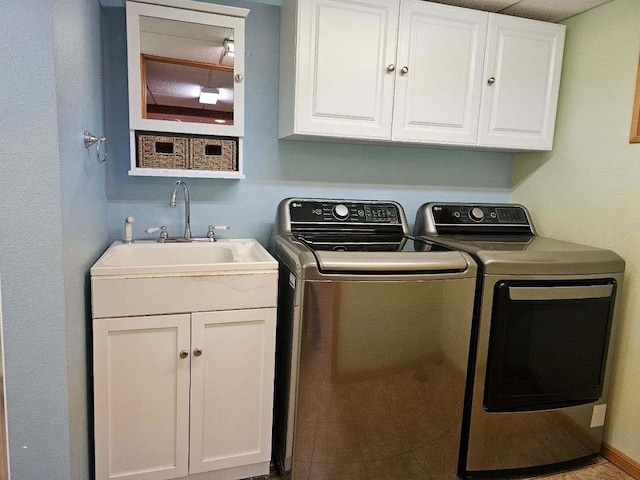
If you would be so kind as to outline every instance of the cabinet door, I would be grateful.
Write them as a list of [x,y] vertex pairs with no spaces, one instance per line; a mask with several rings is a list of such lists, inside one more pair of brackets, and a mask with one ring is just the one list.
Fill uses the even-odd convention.
[[181,358],[180,351],[189,351],[190,337],[190,315],[165,315],[94,320],[93,324],[94,358],[96,479],[159,480],[181,477],[188,474],[189,357]]
[[394,72],[388,72],[388,66],[395,63],[398,9],[398,0],[367,0],[363,2],[351,0],[310,0],[298,2],[298,25],[296,112],[295,133],[357,138],[390,139],[393,101]]
[[[190,463],[190,474],[266,462],[267,473],[271,454],[271,439],[275,350],[275,309],[257,309],[192,314],[192,356]],[[195,349],[201,349],[199,356]]]
[[566,26],[501,15],[490,14],[489,22],[479,135],[479,145],[548,150],[552,148]]
[[403,0],[401,4],[396,88],[392,140],[440,143],[476,144],[488,13],[412,0]]

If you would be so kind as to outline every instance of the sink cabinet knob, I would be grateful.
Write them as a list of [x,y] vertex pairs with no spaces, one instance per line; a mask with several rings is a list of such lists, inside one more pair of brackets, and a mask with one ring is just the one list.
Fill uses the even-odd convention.
[[202,349],[198,348],[195,348],[193,352],[194,356],[198,357],[199,356],[202,354]]
[[188,357],[189,353],[187,350],[182,350],[179,355],[180,357],[180,358],[184,359]]

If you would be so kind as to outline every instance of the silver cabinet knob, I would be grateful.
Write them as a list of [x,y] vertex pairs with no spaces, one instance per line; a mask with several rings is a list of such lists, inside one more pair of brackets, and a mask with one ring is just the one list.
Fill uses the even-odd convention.
[[390,64],[387,68],[387,72],[391,73],[391,72],[395,71],[396,68],[394,64]]
[[407,74],[409,70],[407,66],[403,66],[401,70],[401,74],[405,75],[406,74]]
[[188,357],[189,353],[187,350],[181,350],[179,354],[180,358],[184,359]]
[[198,348],[195,348],[193,352],[193,355],[197,357],[201,355],[202,353],[202,349]]
[[495,77],[490,77],[487,82],[489,85],[493,85],[494,84],[496,80]]
[[242,82],[243,80],[243,75],[239,73],[235,75],[235,80],[238,82]]

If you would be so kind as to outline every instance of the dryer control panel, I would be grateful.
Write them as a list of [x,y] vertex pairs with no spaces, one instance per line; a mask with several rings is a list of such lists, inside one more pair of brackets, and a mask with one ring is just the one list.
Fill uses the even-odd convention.
[[536,234],[528,212],[524,206],[515,204],[481,204],[459,203],[428,203],[421,206],[417,212],[415,235],[452,234],[483,234],[487,233],[524,234]]
[[458,204],[437,204],[433,206],[433,217],[436,224],[502,224],[528,225],[528,218],[526,212],[523,207],[500,205],[502,206],[490,205]]

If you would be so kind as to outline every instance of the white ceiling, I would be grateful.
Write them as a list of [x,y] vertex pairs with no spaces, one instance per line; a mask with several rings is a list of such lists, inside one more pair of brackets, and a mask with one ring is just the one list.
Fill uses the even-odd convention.
[[428,0],[433,2],[457,6],[522,17],[550,22],[558,22],[609,2],[613,0]]
[[[613,0],[428,0],[433,2],[511,15],[551,22],[558,22],[609,2]],[[103,6],[124,6],[124,0],[99,0]],[[280,5],[281,0],[253,0],[257,3],[264,3]]]

